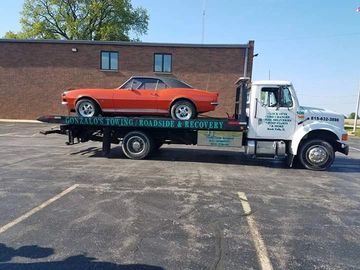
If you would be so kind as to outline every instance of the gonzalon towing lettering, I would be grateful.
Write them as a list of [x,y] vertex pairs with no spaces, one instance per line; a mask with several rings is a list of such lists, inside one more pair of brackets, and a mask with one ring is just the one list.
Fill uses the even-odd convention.
[[[168,118],[145,118],[143,117],[139,118],[135,117],[131,118],[127,117],[91,117],[93,118],[70,116],[54,116],[51,122],[56,123],[70,125],[97,126],[126,127],[155,128],[184,129],[209,130],[241,130],[245,128],[238,123],[236,125],[232,124],[226,119],[204,119],[182,120],[175,120]],[[39,119],[41,122],[42,120],[40,117]],[[46,121],[49,122],[49,119]]]

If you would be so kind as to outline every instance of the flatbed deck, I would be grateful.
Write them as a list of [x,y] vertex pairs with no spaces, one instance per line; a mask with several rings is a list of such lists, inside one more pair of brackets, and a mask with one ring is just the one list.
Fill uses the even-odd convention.
[[246,122],[241,122],[235,119],[227,118],[200,118],[189,120],[176,120],[169,118],[137,117],[95,117],[89,118],[74,116],[48,115],[50,116],[42,116],[38,118],[39,121],[49,123],[54,123],[63,125],[80,126],[123,128],[170,129],[204,130],[217,131],[242,131],[246,130],[247,124]]

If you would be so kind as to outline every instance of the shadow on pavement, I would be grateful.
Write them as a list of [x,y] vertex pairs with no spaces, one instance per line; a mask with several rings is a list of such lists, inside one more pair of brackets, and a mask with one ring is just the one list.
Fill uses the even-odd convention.
[[[263,160],[248,158],[243,152],[239,152],[228,150],[199,149],[189,148],[176,148],[166,147],[160,149],[154,153],[147,159],[151,160],[164,161],[193,162],[238,165],[259,166],[279,168],[287,168],[283,160],[279,159],[261,159]],[[88,155],[88,157],[104,157],[101,148],[90,147],[79,151],[71,153],[71,155]],[[112,159],[127,159],[123,153],[121,147],[113,147],[109,156]]]
[[350,158],[340,155],[341,156],[336,156],[335,162],[329,170],[329,171],[333,172],[350,173],[356,173],[360,172],[360,159]]
[[12,248],[0,243],[0,270],[58,270],[79,269],[83,270],[90,269],[115,270],[166,270],[161,267],[142,264],[122,264],[124,265],[109,262],[97,261],[97,259],[92,257],[88,257],[84,255],[71,256],[61,261],[51,261],[27,263],[10,263],[11,259],[18,256],[33,259],[45,258],[54,254],[54,249],[50,248],[45,248],[34,245],[21,247],[17,249]]
[[45,248],[34,245],[28,246],[23,246],[17,249],[12,248],[8,247],[4,244],[0,243],[0,263],[10,261],[14,257],[24,257],[33,259],[44,258],[54,254],[54,250],[51,248]]
[[[221,149],[217,150],[211,149],[196,149],[190,147],[188,148],[177,148],[167,147],[161,148],[147,159],[161,161],[193,162],[237,165],[258,166],[269,167],[281,169],[288,169],[284,161],[280,159],[254,159],[246,156],[242,151],[238,152],[230,150],[225,150]],[[353,173],[360,172],[360,159],[349,158],[340,154],[337,155],[334,163],[329,170],[330,172]],[[95,147],[90,147],[79,151],[71,153],[71,155],[88,155],[88,157],[104,157],[101,148]],[[123,153],[120,146],[111,148],[111,152],[108,158],[115,159],[127,159]],[[297,169],[305,169],[303,168],[293,166]]]

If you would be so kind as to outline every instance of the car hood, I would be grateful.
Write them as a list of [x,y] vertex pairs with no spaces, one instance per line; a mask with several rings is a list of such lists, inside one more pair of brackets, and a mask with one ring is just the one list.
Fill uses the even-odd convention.
[[301,106],[297,112],[297,115],[300,121],[302,118],[304,121],[321,122],[326,122],[332,125],[343,127],[344,125],[344,115],[325,109],[313,107]]
[[110,91],[114,91],[115,89],[96,88],[95,88],[86,88],[82,89],[72,89],[66,90],[63,94],[67,96],[71,96],[88,95],[95,95],[101,93],[110,93]]

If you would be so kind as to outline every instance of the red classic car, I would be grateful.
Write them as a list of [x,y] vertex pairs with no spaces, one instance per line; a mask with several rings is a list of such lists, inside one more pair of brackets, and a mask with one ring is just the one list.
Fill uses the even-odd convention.
[[163,77],[148,77],[138,76],[131,78],[118,88],[114,89],[78,89],[64,92],[62,95],[62,104],[67,105],[68,109],[83,117],[91,117],[99,115],[146,115],[167,116],[171,115],[172,119],[186,120],[196,118],[197,114],[215,110],[218,103],[218,93],[195,89],[187,83],[173,78]]

